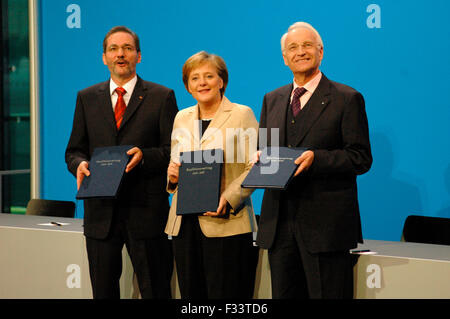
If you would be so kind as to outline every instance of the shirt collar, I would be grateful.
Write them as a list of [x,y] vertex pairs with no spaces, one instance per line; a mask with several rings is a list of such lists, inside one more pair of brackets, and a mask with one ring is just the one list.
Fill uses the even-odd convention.
[[[322,72],[318,71],[320,72],[315,76],[303,86],[306,90],[312,94],[314,92],[318,85],[320,81],[322,76]],[[293,92],[297,87],[301,87],[295,82],[295,78],[293,81]]]
[[[125,89],[127,93],[125,94],[131,94],[132,93],[137,82],[137,75],[134,76],[134,77],[121,87]],[[113,95],[115,91],[116,88],[119,87],[111,78],[110,83],[110,95]]]

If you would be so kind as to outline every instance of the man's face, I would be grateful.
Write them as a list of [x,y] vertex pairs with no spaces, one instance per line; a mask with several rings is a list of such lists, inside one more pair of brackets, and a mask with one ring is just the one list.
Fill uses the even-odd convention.
[[323,49],[315,35],[311,30],[304,28],[298,28],[289,32],[285,40],[285,47],[283,53],[283,58],[285,63],[291,70],[294,74],[299,74],[310,75],[315,73],[318,69],[321,63],[323,56]]
[[105,65],[107,65],[111,73],[111,77],[115,80],[119,82],[127,81],[136,75],[136,64],[141,62],[141,53],[136,50],[134,39],[131,34],[124,32],[116,32],[109,36],[107,40],[106,50],[103,54],[103,61]]

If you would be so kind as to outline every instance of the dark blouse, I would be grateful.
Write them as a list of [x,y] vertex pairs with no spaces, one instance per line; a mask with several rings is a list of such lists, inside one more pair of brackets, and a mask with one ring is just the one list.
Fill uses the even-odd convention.
[[200,127],[200,138],[202,137],[204,132],[205,132],[209,125],[211,121],[211,119],[207,119],[209,120],[201,120],[202,124]]

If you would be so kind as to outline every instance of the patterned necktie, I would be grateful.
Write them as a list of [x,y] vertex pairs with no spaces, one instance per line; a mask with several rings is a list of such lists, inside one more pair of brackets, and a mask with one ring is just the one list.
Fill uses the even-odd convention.
[[292,99],[291,106],[294,117],[296,117],[299,112],[300,112],[301,108],[300,97],[307,91],[305,88],[301,87],[302,88],[298,87],[294,90],[294,94]]
[[117,87],[115,91],[117,92],[118,97],[114,111],[117,128],[118,130],[120,126],[123,118],[123,117],[126,107],[126,105],[123,97],[126,92],[126,90],[120,87]]

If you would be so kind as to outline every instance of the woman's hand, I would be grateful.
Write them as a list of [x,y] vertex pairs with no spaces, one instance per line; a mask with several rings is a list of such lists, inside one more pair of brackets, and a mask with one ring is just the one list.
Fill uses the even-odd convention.
[[210,211],[203,214],[204,216],[221,217],[226,215],[227,205],[228,203],[225,197],[221,196],[219,202],[218,208],[217,208],[216,212],[212,212]]
[[173,161],[172,160],[169,164],[167,171],[168,179],[169,177],[169,182],[174,185],[178,184],[179,170],[180,165],[181,167],[181,163]]

